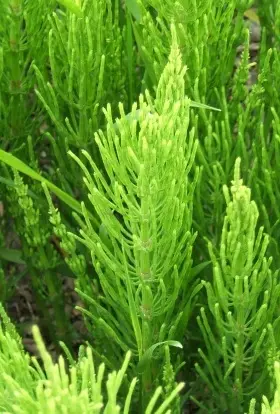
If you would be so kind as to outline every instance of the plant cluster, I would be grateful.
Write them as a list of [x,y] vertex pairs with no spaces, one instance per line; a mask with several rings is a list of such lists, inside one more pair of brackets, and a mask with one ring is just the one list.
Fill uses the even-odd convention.
[[[0,412],[7,413],[188,413],[277,414],[280,408],[280,274],[280,210],[279,164],[280,150],[280,3],[276,0],[165,0],[2,0],[0,16],[0,321]],[[20,321],[8,314],[18,289],[27,281],[39,324],[33,327],[34,353],[24,349],[25,331]],[[73,310],[86,328],[82,331],[71,321]],[[257,31],[258,39],[252,38],[252,31]],[[54,349],[54,355],[50,355],[49,343]]]

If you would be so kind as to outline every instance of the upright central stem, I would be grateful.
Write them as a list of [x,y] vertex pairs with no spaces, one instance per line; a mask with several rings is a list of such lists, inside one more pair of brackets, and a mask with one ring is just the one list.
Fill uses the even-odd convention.
[[236,361],[235,372],[235,388],[236,398],[234,399],[237,405],[236,408],[236,413],[240,411],[240,407],[242,407],[243,385],[243,372],[244,366],[243,368],[244,361],[243,363],[244,355],[244,328],[245,320],[243,298],[244,293],[243,292],[243,278],[236,276],[235,285],[236,283],[239,299],[239,305],[237,308],[237,334],[235,350],[235,357]]
[[[152,307],[153,303],[149,287],[147,283],[151,276],[150,259],[150,229],[149,220],[150,210],[149,187],[148,179],[144,171],[142,169],[142,184],[141,193],[142,197],[141,204],[141,218],[142,216],[140,231],[141,242],[140,253],[140,274],[142,286],[142,324],[143,346],[143,353],[151,346],[151,327]],[[151,366],[149,365],[144,368],[142,376],[142,405],[144,409],[150,392],[152,380],[151,375]]]

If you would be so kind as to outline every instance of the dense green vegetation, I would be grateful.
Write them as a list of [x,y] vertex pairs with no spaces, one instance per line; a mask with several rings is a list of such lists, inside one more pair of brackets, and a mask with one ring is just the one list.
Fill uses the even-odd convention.
[[[280,114],[280,3],[276,0],[164,0],[35,0],[0,0],[0,195],[0,413],[175,413],[278,413],[280,409],[280,274]],[[10,310],[23,283],[27,283],[30,295],[28,305],[37,315],[37,326],[32,328],[34,352],[25,348],[26,326]],[[73,311],[79,319],[79,324],[73,323]]]

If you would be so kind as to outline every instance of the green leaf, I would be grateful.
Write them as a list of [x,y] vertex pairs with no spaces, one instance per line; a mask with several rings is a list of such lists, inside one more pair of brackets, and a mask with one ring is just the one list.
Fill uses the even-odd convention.
[[208,105],[193,101],[191,101],[190,106],[193,107],[204,109],[218,111],[220,112],[222,110],[211,106],[208,106]]
[[6,261],[19,264],[26,264],[24,260],[22,259],[21,254],[22,256],[22,251],[17,249],[10,249],[2,247],[0,249],[0,259],[6,260]]
[[[53,193],[62,201],[70,207],[75,211],[80,214],[82,214],[81,206],[79,202],[52,183],[43,177],[38,173],[28,166],[22,161],[16,157],[9,153],[3,150],[0,150],[0,161],[1,161],[20,172],[42,183],[44,182]],[[97,225],[96,219],[89,213],[88,213],[93,222]]]
[[79,17],[82,17],[83,15],[81,7],[78,4],[75,0],[58,0],[58,4],[59,3],[65,7],[65,8]]
[[140,8],[138,3],[137,0],[126,0],[125,3],[127,8],[131,14],[135,19],[136,21],[140,21],[142,18],[142,16]]
[[179,342],[174,340],[166,340],[168,341],[159,342],[151,346],[143,355],[138,364],[137,369],[138,373],[141,374],[143,373],[145,366],[150,363],[151,360],[154,352],[156,348],[160,347],[158,346],[166,345],[175,347],[183,349],[183,345]]
[[199,273],[211,263],[211,261],[206,261],[204,262],[203,262],[196,266],[192,268],[190,272],[190,276],[191,280],[196,277]]

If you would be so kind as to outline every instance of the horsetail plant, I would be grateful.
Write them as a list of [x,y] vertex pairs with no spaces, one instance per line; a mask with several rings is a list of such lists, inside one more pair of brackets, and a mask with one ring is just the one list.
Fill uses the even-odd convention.
[[[231,76],[236,54],[236,49],[243,36],[243,13],[250,4],[250,1],[242,2],[234,0],[227,3],[223,1],[205,0],[176,1],[168,0],[164,2],[157,0],[140,1],[137,2],[141,13],[139,17],[134,14],[135,20],[133,27],[136,40],[146,71],[146,81],[155,85],[159,78],[168,58],[171,39],[169,27],[172,20],[178,33],[178,44],[181,50],[183,63],[188,66],[186,88],[188,95],[199,102],[204,102],[200,99],[215,99],[215,87],[220,87],[227,84]],[[218,57],[220,62],[218,66],[209,63]]]
[[[79,218],[78,222],[82,227],[79,235],[73,235],[77,240],[85,245],[89,251],[99,280],[97,294],[87,294],[92,280],[77,279],[78,292],[87,306],[82,312],[92,321],[95,334],[95,350],[105,356],[110,356],[110,362],[115,368],[125,351],[133,350],[133,362],[141,376],[141,397],[143,410],[153,385],[159,378],[163,357],[161,344],[180,346],[199,285],[193,278],[191,253],[195,237],[192,231],[192,201],[196,180],[189,181],[189,173],[194,160],[197,144],[192,131],[188,131],[190,101],[185,95],[184,78],[186,69],[182,64],[174,27],[172,26],[173,43],[169,61],[160,79],[155,100],[147,93],[139,98],[139,105],[134,104],[130,118],[126,117],[123,106],[119,105],[120,117],[114,125],[110,104],[104,112],[107,122],[106,132],[96,132],[95,137],[105,170],[100,170],[88,152],[82,151],[85,163],[73,153],[69,153],[82,168],[89,194],[89,200],[101,224],[99,231],[95,229],[88,214],[88,207],[83,206],[84,222]],[[104,348],[104,336],[108,340]]]
[[[270,402],[268,398],[264,395],[262,399],[261,411],[258,411],[262,414],[275,414],[279,413],[280,407],[280,365],[279,361],[275,361],[274,364],[274,374],[276,382],[276,390],[272,402]],[[256,399],[252,399],[250,405],[248,414],[256,414]]]
[[[221,194],[222,185],[227,182],[232,172],[235,160],[238,155],[234,153],[236,144],[232,138],[236,120],[231,122],[232,114],[236,113],[237,104],[230,106],[227,89],[238,89],[231,83],[237,54],[236,48],[246,42],[246,49],[249,41],[248,32],[244,31],[243,14],[251,2],[242,2],[235,0],[228,3],[209,0],[203,1],[177,1],[175,8],[173,0],[162,2],[155,0],[144,2],[140,1],[141,17],[133,22],[134,34],[146,72],[145,80],[148,85],[156,83],[167,60],[170,41],[170,18],[174,21],[183,62],[188,68],[186,75],[186,92],[190,98],[199,103],[200,109],[191,113],[191,123],[195,130],[195,134],[199,142],[196,158],[196,163],[204,167],[199,180],[199,190],[195,195],[197,207],[194,212],[194,225],[196,230],[212,240],[218,241],[221,228],[220,217],[223,211],[224,204]],[[234,82],[239,86],[238,91],[247,89],[245,80],[248,50],[244,55],[241,73],[237,74]],[[203,255],[206,259],[204,243],[200,242],[196,247],[198,251],[197,256]],[[210,111],[202,106],[207,104],[221,111]],[[210,64],[218,57],[219,65]],[[158,12],[154,18],[154,8]],[[199,197],[204,194],[204,201]],[[238,146],[243,143],[238,140]]]
[[40,126],[40,116],[34,117],[34,113],[38,114],[38,109],[33,90],[35,79],[31,69],[31,63],[35,59],[41,70],[45,73],[47,62],[45,36],[48,31],[47,16],[54,8],[54,1],[50,1],[40,0],[36,2],[28,2],[21,0],[3,0],[1,4],[0,29],[0,124],[2,147],[11,149],[16,149],[25,144],[25,139],[28,134],[38,134]]
[[[12,317],[15,307],[20,307],[19,327],[26,341],[25,313],[14,292],[21,294],[22,284],[28,291],[28,305],[38,313],[44,344],[38,330],[34,327],[33,357],[25,352],[21,340],[0,304],[0,413],[105,413],[178,414],[196,412],[266,414],[279,412],[279,263],[279,211],[280,61],[279,57],[280,3],[276,0],[175,0],[1,0],[0,5],[0,152],[1,169],[0,178],[0,300]],[[86,346],[76,349],[76,322],[87,329],[79,331],[79,342],[87,340]],[[54,344],[58,363],[54,363],[45,348]],[[59,339],[60,344],[67,358],[59,357]],[[111,372],[106,380],[104,375],[105,365]],[[187,384],[182,395],[181,377]],[[225,187],[234,176],[231,188]]]
[[59,136],[58,146],[65,150],[65,138],[69,145],[80,148],[86,148],[93,143],[91,137],[103,121],[101,108],[117,94],[121,102],[127,102],[127,97],[125,89],[127,68],[123,48],[125,37],[125,28],[119,23],[120,17],[120,6],[118,1],[112,2],[104,0],[99,0],[95,2],[83,1],[81,7],[81,14],[77,15],[70,12],[55,11],[49,18],[50,26],[48,41],[49,58],[51,69],[52,82],[47,82],[35,63],[34,68],[37,76],[38,86],[36,92],[56,129]]
[[[267,335],[271,328],[271,321],[276,321],[276,313],[279,302],[279,279],[278,272],[274,272],[270,269],[272,258],[266,258],[266,252],[269,242],[269,236],[265,235],[261,226],[258,230],[257,222],[259,214],[256,204],[251,199],[251,192],[249,188],[243,185],[243,181],[240,177],[240,158],[235,163],[234,177],[231,188],[231,196],[228,188],[224,185],[224,193],[227,205],[227,209],[219,250],[210,243],[209,250],[213,267],[213,282],[202,281],[206,289],[209,309],[201,308],[201,314],[197,320],[202,333],[205,344],[205,350],[198,349],[204,365],[196,363],[196,369],[206,383],[209,390],[216,397],[210,400],[208,409],[221,411],[228,410],[233,413],[243,413],[247,406],[251,397],[264,390],[268,375],[266,368],[267,350],[272,344],[271,338],[273,334]],[[275,344],[276,349],[280,344]]]
[[[56,268],[60,260],[58,253],[49,241],[51,236],[51,226],[40,212],[29,193],[29,187],[23,181],[17,170],[14,170],[14,188],[9,189],[9,193],[8,197],[11,202],[10,212],[14,218],[16,228],[21,239],[23,255],[26,259],[26,264],[31,275],[31,279],[38,307],[50,335],[55,342],[57,337],[70,344],[69,333],[69,322],[64,309],[64,297],[61,278],[51,271]],[[54,322],[45,315],[45,311],[48,304],[51,304],[54,310]]]
[[[99,156],[97,147],[93,138],[93,134],[98,128],[103,127],[105,120],[102,108],[108,101],[112,103],[113,112],[116,113],[118,102],[122,101],[127,111],[134,97],[127,93],[128,72],[130,83],[136,83],[133,73],[132,65],[134,52],[123,16],[124,11],[119,1],[100,0],[93,2],[87,0],[79,3],[67,2],[62,2],[66,8],[58,9],[48,16],[48,20],[50,28],[47,39],[47,45],[50,69],[47,77],[35,60],[33,66],[37,82],[35,92],[47,117],[46,121],[48,128],[45,136],[51,145],[50,151],[55,161],[55,168],[53,172],[53,180],[57,181],[59,186],[72,195],[84,193],[83,185],[79,168],[67,154],[68,148],[77,153],[83,149],[87,149],[99,166]],[[74,8],[79,9],[80,13],[72,13],[72,3]]]
[[[0,331],[0,411],[8,413],[36,414],[40,412],[47,414],[57,414],[62,412],[75,414],[79,412],[85,413],[102,413],[113,414],[122,412],[128,414],[132,408],[133,398],[133,393],[137,384],[137,377],[133,378],[125,396],[122,391],[125,382],[126,372],[130,362],[131,353],[127,351],[122,365],[117,371],[111,372],[105,381],[105,365],[101,364],[98,368],[94,365],[92,350],[89,346],[81,351],[79,357],[76,361],[72,360],[68,371],[67,363],[61,355],[56,363],[54,363],[43,342],[38,327],[33,327],[33,333],[40,356],[43,362],[43,370],[36,356],[30,357],[24,350],[19,336],[1,306],[0,311],[1,316]],[[145,414],[171,414],[169,407],[176,396],[182,389],[184,384],[180,383],[172,391],[169,397],[161,404],[157,403],[162,392],[162,387],[157,388],[146,409]]]

